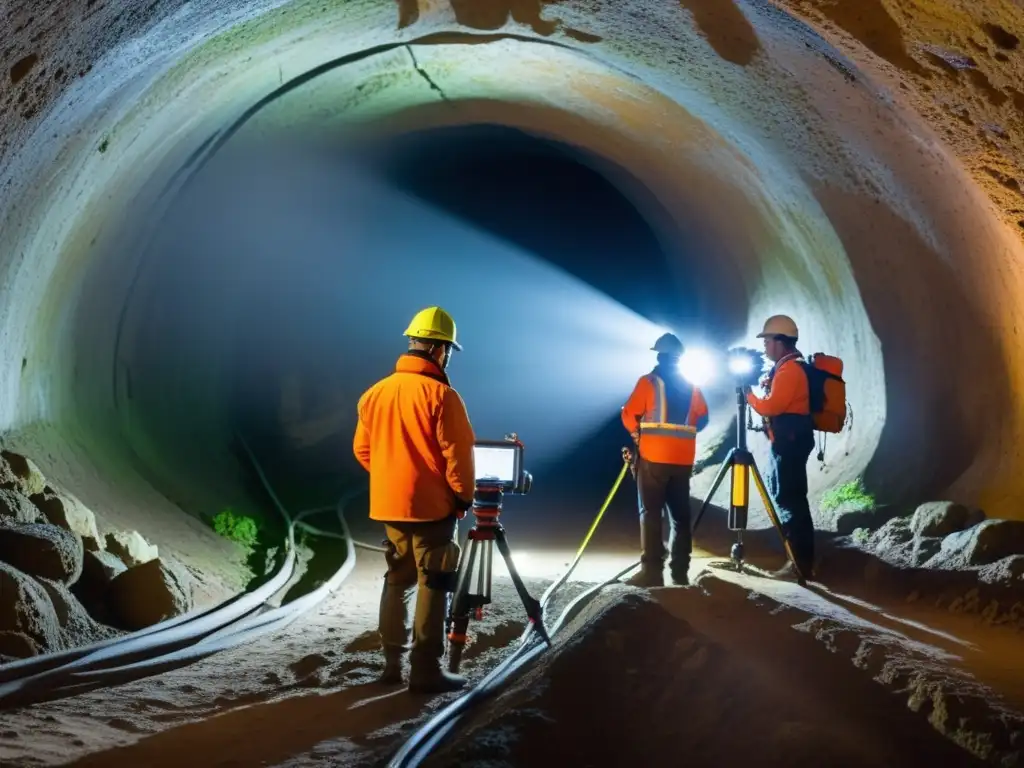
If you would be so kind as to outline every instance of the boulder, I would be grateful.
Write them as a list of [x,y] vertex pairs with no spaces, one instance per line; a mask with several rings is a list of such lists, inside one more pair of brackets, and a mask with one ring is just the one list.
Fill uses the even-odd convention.
[[85,551],[83,559],[83,569],[80,581],[100,586],[104,588],[119,575],[128,569],[118,557],[108,552],[100,551]]
[[113,623],[110,609],[107,603],[107,592],[109,584],[118,576],[126,571],[128,567],[116,556],[106,551],[84,551],[82,576],[72,589],[74,595],[94,619],[106,623]]
[[120,574],[110,583],[107,593],[107,600],[115,624],[120,628],[133,631],[142,629],[185,613],[192,607],[189,591],[180,584],[173,572],[159,560],[155,559],[133,567]]
[[78,602],[63,583],[47,579],[39,578],[37,581],[47,594],[53,607],[59,626],[63,628],[67,626],[72,610],[71,601]]
[[886,521],[880,511],[872,504],[866,504],[859,502],[847,502],[828,513],[829,520],[828,527],[841,535],[850,535],[858,528],[874,529]]
[[20,632],[0,631],[0,658],[19,659],[29,658],[38,655],[41,651],[39,645],[29,636]]
[[15,490],[8,488],[0,488],[0,524],[21,523],[34,523],[42,520],[38,509],[25,497]]
[[915,511],[912,518],[911,527],[914,534],[918,536],[935,537],[943,537],[966,529],[984,520],[984,513],[953,502],[940,501],[922,504]]
[[69,493],[59,492],[48,486],[42,492],[31,496],[30,501],[39,510],[49,523],[78,534],[83,540],[83,544],[86,549],[93,551],[101,550],[100,539],[95,518],[92,512],[75,497]]
[[42,577],[72,585],[81,575],[83,560],[83,546],[80,536],[56,526],[45,524],[24,524],[18,526],[0,528],[0,560],[32,576]]
[[131,568],[157,559],[159,555],[157,546],[149,544],[137,531],[119,531],[106,534],[106,547],[107,551],[119,557],[125,565]]
[[43,650],[54,650],[60,646],[60,626],[53,605],[44,588],[28,575],[6,563],[0,561],[0,632],[18,633],[28,636]]
[[915,537],[912,542],[913,545],[910,554],[912,563],[916,568],[924,565],[929,561],[940,551],[943,539],[940,537]]
[[914,537],[911,528],[911,519],[907,517],[898,517],[890,520],[870,536],[868,547],[882,557],[893,551],[898,550],[912,541]]
[[984,583],[1009,585],[1024,585],[1024,555],[1013,555],[979,569],[979,576]]
[[1008,557],[1024,553],[1024,521],[994,520],[984,520],[971,528],[950,534],[942,540],[941,549],[928,564],[932,567],[949,568],[959,568],[991,564]]
[[68,647],[79,646],[100,640],[118,634],[115,630],[98,622],[96,617],[92,616],[75,594],[62,583],[39,578],[40,583],[46,591],[50,599],[63,634],[63,639]]
[[[8,450],[0,451],[0,455],[7,467],[14,476],[14,486],[23,494],[28,497],[43,491],[46,485],[46,479],[37,466],[28,458]],[[0,472],[0,475],[6,475],[6,472]]]

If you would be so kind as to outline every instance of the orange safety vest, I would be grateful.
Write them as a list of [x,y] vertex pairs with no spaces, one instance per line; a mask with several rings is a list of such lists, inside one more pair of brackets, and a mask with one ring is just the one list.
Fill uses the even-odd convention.
[[370,518],[385,522],[436,521],[466,509],[471,505],[475,488],[474,433],[463,401],[436,363],[426,355],[413,352],[400,356],[393,374],[377,382],[362,395],[358,403],[358,421],[353,442],[353,451],[358,461],[370,474]]
[[639,457],[649,462],[691,466],[695,461],[697,432],[704,428],[708,421],[708,408],[700,390],[677,374],[671,376],[666,385],[666,375],[657,368],[649,374],[640,378],[629,399],[622,409],[622,421],[627,430],[639,436]]

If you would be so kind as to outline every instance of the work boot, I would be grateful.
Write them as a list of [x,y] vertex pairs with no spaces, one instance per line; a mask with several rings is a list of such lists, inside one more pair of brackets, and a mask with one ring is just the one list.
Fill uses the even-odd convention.
[[[805,578],[798,573],[797,569],[790,560],[786,564],[771,574],[772,578],[783,580],[794,580],[802,586],[805,584]],[[809,576],[808,572],[809,568],[803,572]]]
[[377,681],[386,686],[400,685],[403,681],[402,653],[389,650],[385,650],[385,665],[383,671]]
[[675,570],[670,570],[670,575],[671,583],[675,586],[689,586],[688,572],[685,570],[680,572]]
[[408,688],[410,692],[420,694],[438,694],[456,691],[461,689],[466,685],[467,681],[465,677],[447,672],[441,668],[439,659],[423,660],[414,658]]
[[625,581],[626,585],[644,588],[664,587],[663,566],[659,561],[658,563],[642,563],[640,571]]

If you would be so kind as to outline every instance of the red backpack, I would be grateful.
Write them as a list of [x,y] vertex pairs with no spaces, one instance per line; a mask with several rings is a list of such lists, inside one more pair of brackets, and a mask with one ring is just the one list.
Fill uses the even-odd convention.
[[838,433],[842,431],[847,419],[846,383],[842,377],[844,366],[840,358],[819,352],[811,355],[804,367],[808,376],[811,413],[815,429],[821,432]]

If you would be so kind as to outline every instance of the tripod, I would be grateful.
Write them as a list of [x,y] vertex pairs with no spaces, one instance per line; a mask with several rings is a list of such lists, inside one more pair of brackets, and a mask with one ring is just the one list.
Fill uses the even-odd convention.
[[736,443],[723,462],[704,500],[692,527],[695,532],[705,512],[727,473],[731,470],[731,494],[727,525],[730,530],[735,532],[736,540],[730,551],[730,556],[738,573],[743,571],[744,552],[743,533],[746,529],[749,506],[749,490],[751,475],[773,525],[779,534],[788,557],[796,570],[799,584],[804,585],[806,578],[796,561],[790,544],[784,533],[776,510],[766,488],[753,456],[747,448],[747,430],[746,421],[748,404],[742,387],[737,387],[737,428]]
[[514,565],[504,529],[499,520],[504,492],[500,483],[477,483],[472,510],[476,522],[467,537],[467,545],[460,557],[455,590],[448,615],[449,671],[454,673],[458,671],[467,638],[467,631],[471,613],[476,620],[482,619],[483,607],[491,602],[493,548],[495,544],[504,560],[515,588],[522,602],[528,617],[546,643],[550,644],[550,639],[543,623],[541,603],[530,595]]

